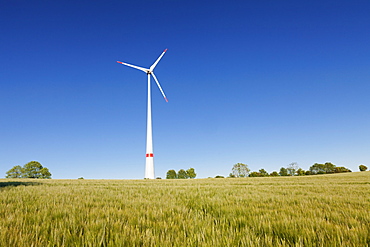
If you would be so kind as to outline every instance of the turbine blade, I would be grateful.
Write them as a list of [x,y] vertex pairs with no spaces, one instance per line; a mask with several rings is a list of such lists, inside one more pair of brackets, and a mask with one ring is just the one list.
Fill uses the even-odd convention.
[[165,53],[166,53],[167,49],[165,49],[159,57],[149,69],[151,71],[153,71],[156,66]]
[[146,73],[150,70],[137,66],[133,65],[119,61],[116,62],[130,67],[131,67],[142,71]]
[[154,73],[152,72],[151,74],[156,82],[156,83],[162,94],[166,102],[168,102],[168,101],[165,94],[160,85]]

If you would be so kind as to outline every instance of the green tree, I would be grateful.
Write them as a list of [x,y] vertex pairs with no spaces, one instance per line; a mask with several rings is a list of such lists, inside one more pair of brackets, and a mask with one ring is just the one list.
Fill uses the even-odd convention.
[[188,168],[190,169],[186,170],[187,177],[191,179],[195,178],[196,176],[195,169],[193,168]]
[[42,166],[39,162],[35,161],[32,161],[24,165],[24,169],[23,176],[25,178],[37,178],[41,177],[41,175],[40,171],[43,167]]
[[266,177],[269,176],[268,172],[264,169],[260,169],[259,172],[262,177]]
[[362,171],[366,171],[368,169],[367,166],[363,165],[359,165],[359,170]]
[[166,179],[177,179],[177,174],[175,170],[170,170],[167,172]]
[[335,168],[334,172],[337,173],[352,172],[351,170],[345,167],[335,167]]
[[325,169],[325,173],[329,174],[330,173],[334,173],[335,169],[336,166],[330,162],[326,162],[324,165]]
[[21,166],[17,165],[18,166],[15,166],[8,171],[6,173],[6,178],[21,178],[23,173],[23,168]]
[[296,172],[297,175],[300,176],[306,175],[304,170],[301,168],[299,168]]
[[48,168],[44,167],[40,170],[41,177],[39,178],[50,179],[52,174],[50,172]]
[[274,171],[270,173],[270,176],[279,176],[279,173],[275,171]]
[[238,163],[234,165],[232,169],[232,174],[236,177],[247,177],[249,175],[250,169],[249,170],[248,165],[242,163]]
[[24,167],[16,166],[14,167],[7,172],[7,178],[13,177],[14,178],[21,178],[19,177],[26,178],[47,179],[50,179],[52,175],[49,170],[48,168],[42,166],[39,162],[35,161],[31,161],[23,166]]
[[336,166],[330,162],[326,162],[325,164],[320,164],[316,163],[310,167],[310,170],[312,174],[325,174],[334,173],[336,169],[335,170]]
[[253,171],[255,172],[250,172],[249,175],[249,177],[261,177],[262,175],[258,172],[257,172]]
[[282,167],[281,166],[279,173],[280,176],[289,176],[288,171],[286,168]]
[[316,164],[312,165],[309,169],[310,169],[311,174],[315,175],[316,174],[324,174],[326,173],[325,166],[324,164],[314,163]]
[[180,169],[177,174],[177,178],[180,179],[187,179],[188,177],[187,173],[184,169]]
[[299,167],[297,162],[292,162],[294,163],[290,163],[287,168],[287,171],[290,176],[294,176]]

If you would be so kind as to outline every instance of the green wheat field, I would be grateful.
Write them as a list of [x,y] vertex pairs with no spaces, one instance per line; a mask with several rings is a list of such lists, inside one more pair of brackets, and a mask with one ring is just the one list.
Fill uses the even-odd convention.
[[356,172],[341,174],[289,177],[241,178],[177,180],[62,180],[0,179],[0,246],[161,246],[370,246],[370,172]]

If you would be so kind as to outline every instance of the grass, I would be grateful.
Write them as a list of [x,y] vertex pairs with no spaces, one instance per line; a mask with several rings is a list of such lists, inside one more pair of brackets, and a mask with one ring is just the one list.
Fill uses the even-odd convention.
[[370,246],[370,172],[294,177],[278,177],[231,179],[157,180],[57,180],[0,179],[0,246],[186,246]]

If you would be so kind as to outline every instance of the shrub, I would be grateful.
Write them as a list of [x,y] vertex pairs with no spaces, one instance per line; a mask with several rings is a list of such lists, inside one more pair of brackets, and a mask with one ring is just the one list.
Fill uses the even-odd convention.
[[359,168],[360,171],[366,171],[368,169],[367,166],[363,165],[360,165]]

